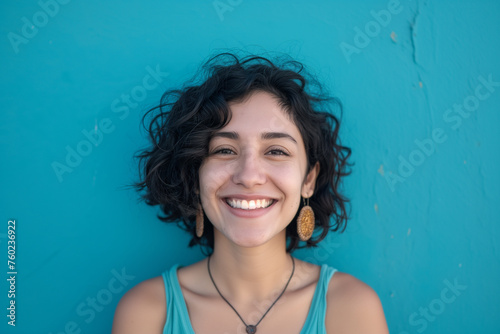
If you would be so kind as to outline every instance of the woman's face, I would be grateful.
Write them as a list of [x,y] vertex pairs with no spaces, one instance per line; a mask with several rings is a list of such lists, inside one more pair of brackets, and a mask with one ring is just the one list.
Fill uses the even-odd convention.
[[254,247],[265,243],[284,231],[297,212],[302,197],[310,197],[313,192],[319,166],[315,166],[307,175],[307,158],[303,140],[298,128],[278,103],[274,96],[266,92],[256,91],[246,101],[229,104],[232,115],[230,122],[223,128],[214,134],[209,144],[209,154],[200,167],[199,173],[201,202],[206,215],[214,225],[216,238],[223,236],[238,245],[245,247]]

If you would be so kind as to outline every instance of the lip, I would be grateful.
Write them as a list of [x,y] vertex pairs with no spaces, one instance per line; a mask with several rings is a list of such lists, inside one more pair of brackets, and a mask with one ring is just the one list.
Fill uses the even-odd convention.
[[[248,218],[256,218],[261,216],[265,214],[273,208],[278,201],[277,199],[268,196],[260,195],[248,195],[236,194],[234,195],[230,195],[222,197],[221,200],[224,205],[228,210],[230,212],[234,215],[239,217]],[[226,199],[230,199],[253,200],[262,199],[269,200],[273,200],[273,203],[269,207],[263,208],[258,208],[250,210],[235,208],[231,207],[226,201]]]
[[259,195],[251,194],[253,195],[237,194],[229,194],[231,195],[226,195],[222,197],[224,200],[227,199],[233,199],[248,200],[256,200],[260,199],[271,200],[276,200],[275,198],[264,195]]

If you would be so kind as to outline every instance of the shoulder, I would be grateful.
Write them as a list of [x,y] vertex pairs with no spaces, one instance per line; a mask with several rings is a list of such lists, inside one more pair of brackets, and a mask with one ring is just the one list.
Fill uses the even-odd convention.
[[371,287],[355,277],[345,273],[340,272],[336,272],[329,283],[327,298],[327,312],[325,321],[328,332],[349,333],[358,333],[389,334],[382,305],[377,294]]
[[165,290],[162,276],[158,276],[141,282],[128,291],[120,300],[115,311],[112,330],[112,334],[134,334],[138,333],[151,334],[161,334],[166,318],[166,307]]

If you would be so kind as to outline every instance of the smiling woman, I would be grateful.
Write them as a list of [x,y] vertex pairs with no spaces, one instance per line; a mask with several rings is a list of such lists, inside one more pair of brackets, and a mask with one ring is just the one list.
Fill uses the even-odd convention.
[[289,60],[280,63],[256,56],[242,58],[226,53],[210,59],[204,67],[206,75],[200,83],[164,93],[159,106],[149,111],[153,114],[148,129],[153,146],[137,155],[140,159],[141,180],[136,185],[148,205],[160,205],[164,215],[158,218],[166,222],[176,222],[193,236],[189,246],[200,245],[207,254],[207,259],[184,267],[175,265],[160,276],[142,282],[126,293],[116,308],[112,334],[147,333],[388,333],[382,306],[376,293],[366,284],[325,264],[320,266],[295,259],[291,254],[296,248],[316,246],[331,231],[344,231],[347,221],[346,198],[338,191],[342,178],[348,174],[350,149],[341,145],[338,135],[341,122],[328,109],[329,105],[341,106],[337,100],[314,94],[322,90],[317,82],[305,76],[301,63]]

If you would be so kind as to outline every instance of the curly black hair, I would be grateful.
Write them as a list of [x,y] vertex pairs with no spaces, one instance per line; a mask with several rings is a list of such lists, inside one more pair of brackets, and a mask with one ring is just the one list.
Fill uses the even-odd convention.
[[[341,145],[339,135],[342,106],[339,100],[326,95],[318,81],[306,73],[302,64],[287,57],[273,61],[261,56],[248,55],[240,57],[232,53],[221,53],[209,59],[201,68],[198,75],[181,89],[168,90],[162,96],[159,105],[148,110],[142,118],[142,124],[148,133],[152,146],[135,154],[138,159],[140,180],[132,185],[139,192],[145,190],[140,197],[149,205],[159,205],[164,215],[158,214],[158,218],[165,222],[176,222],[192,236],[189,246],[201,245],[203,250],[213,251],[214,241],[213,226],[205,215],[205,229],[202,238],[197,238],[195,230],[195,220],[199,204],[199,169],[208,152],[208,145],[213,134],[229,123],[232,115],[227,103],[243,100],[255,91],[265,91],[277,97],[281,107],[291,115],[303,138],[308,160],[308,172],[318,161],[320,166],[315,191],[309,202],[316,216],[315,235],[302,245],[298,236],[295,224],[289,224],[286,229],[288,253],[298,248],[316,246],[327,234],[329,230],[344,232],[348,221],[347,205],[349,201],[339,190],[342,178],[352,172],[348,167],[354,165],[348,161],[352,149]],[[336,117],[329,109],[334,105],[340,110],[340,117]],[[150,113],[151,118],[147,127],[143,124]]]

